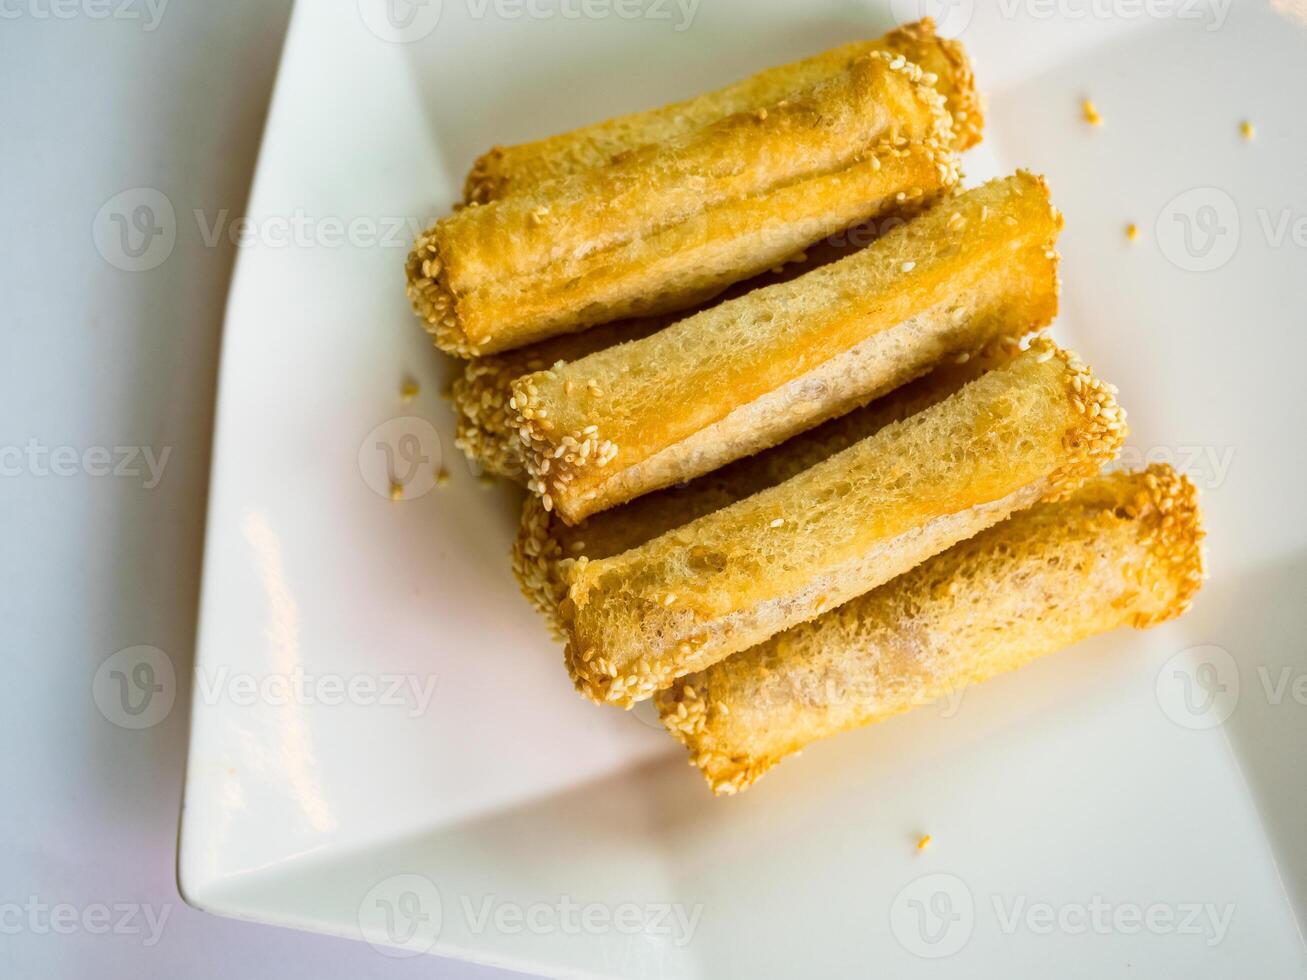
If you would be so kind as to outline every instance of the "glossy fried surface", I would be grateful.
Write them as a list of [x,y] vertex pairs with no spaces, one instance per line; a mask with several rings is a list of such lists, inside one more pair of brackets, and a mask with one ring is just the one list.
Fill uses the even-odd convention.
[[727,462],[763,450],[924,374],[942,358],[976,348],[1002,334],[1019,336],[1049,323],[1057,310],[1057,257],[1053,246],[1062,224],[1041,178],[1022,172],[946,199],[853,255],[796,278],[714,306],[643,339],[607,349],[515,381],[513,394],[533,491],[571,523],[652,490],[689,480]]
[[1181,614],[1203,581],[1201,518],[1194,486],[1168,466],[1155,466],[1142,473],[1097,476],[1064,501],[1039,504],[933,558],[870,593],[682,680],[657,696],[664,725],[682,742],[716,794],[743,790],[782,758],[821,738],[873,723],[1011,670],[1095,634],[1124,626],[1144,628]]
[[865,592],[1041,498],[1057,497],[1074,489],[1117,453],[1125,434],[1124,418],[1111,393],[1072,353],[1039,339],[1008,365],[985,374],[939,404],[885,428],[797,476],[611,558],[576,562],[570,567],[568,597],[559,609],[568,639],[566,660],[580,692],[597,701],[629,706],[687,673],[699,670]]

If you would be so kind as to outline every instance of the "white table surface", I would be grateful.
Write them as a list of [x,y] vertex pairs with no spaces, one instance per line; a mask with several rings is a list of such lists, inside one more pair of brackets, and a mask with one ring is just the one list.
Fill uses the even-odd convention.
[[[179,235],[168,261],[145,273],[122,272],[100,256],[91,232],[100,207],[123,189],[146,186],[163,190],[181,217],[242,213],[290,8],[289,0],[56,1],[6,1],[0,13],[0,447],[8,447],[1,485],[0,659],[8,676],[0,691],[0,972],[6,980],[172,977],[242,978],[507,977],[515,974],[434,959],[390,960],[363,944],[211,917],[184,906],[175,885],[175,846],[186,738],[217,358],[224,303],[235,251],[227,238],[209,248],[198,234]],[[109,723],[92,698],[92,681],[100,664],[117,650],[140,644],[162,648],[177,667],[175,703],[164,723],[136,732]],[[86,449],[106,446],[117,469],[120,445],[170,451],[156,487],[136,456],[141,475],[100,475],[102,459]],[[43,450],[76,446],[76,462],[46,458]]]

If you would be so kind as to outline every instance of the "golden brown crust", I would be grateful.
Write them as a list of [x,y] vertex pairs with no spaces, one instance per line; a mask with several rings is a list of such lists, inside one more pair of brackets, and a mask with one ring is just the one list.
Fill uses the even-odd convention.
[[957,181],[956,163],[948,150],[952,122],[937,92],[923,81],[921,69],[900,57],[877,53],[851,63],[843,72],[798,96],[752,112],[732,115],[682,137],[634,149],[604,167],[582,171],[485,205],[464,208],[420,235],[408,262],[409,295],[418,314],[443,351],[463,357],[492,353],[619,318],[659,314],[686,308],[768,268],[815,241],[884,212],[905,198],[929,198]]
[[970,63],[960,42],[939,38],[930,17],[894,30],[877,40],[852,42],[800,61],[772,68],[723,89],[663,107],[622,116],[534,142],[507,147],[494,147],[476,161],[464,185],[465,202],[486,203],[511,193],[528,192],[544,181],[608,164],[618,154],[649,144],[677,137],[736,113],[753,111],[795,95],[838,72],[853,59],[878,51],[894,52],[920,67],[943,97],[953,121],[955,151],[962,152],[981,140],[983,115]]
[[1145,629],[1177,617],[1189,609],[1206,576],[1203,544],[1205,537],[1197,488],[1187,477],[1166,465],[1156,464],[1137,474],[1114,473],[1091,482],[1071,496],[1082,505],[1110,508],[1117,517],[1135,522],[1140,530],[1140,544],[1147,556],[1130,566],[1129,577],[1148,601],[1136,595],[1127,623],[1134,628]]
[[1116,402],[1117,387],[1095,377],[1090,369],[1074,351],[1059,347],[1045,337],[1036,337],[1029,348],[1041,362],[1054,359],[1063,363],[1068,385],[1068,397],[1081,423],[1068,429],[1063,442],[1066,459],[1053,473],[1046,499],[1053,500],[1061,499],[1078,489],[1084,481],[1095,474],[1118,453],[1128,431],[1125,412]]
[[1167,466],[1155,466],[1143,473],[1099,476],[1062,501],[1037,505],[923,563],[909,572],[852,602],[680,681],[658,695],[659,712],[667,729],[690,750],[691,758],[716,794],[738,793],[783,758],[817,740],[884,719],[1015,668],[1092,635],[1126,625],[1144,629],[1184,610],[1202,581],[1202,530],[1194,486]]
[[456,415],[456,444],[470,460],[494,475],[525,483],[526,477],[513,411],[509,408],[513,381],[524,375],[577,359],[619,343],[648,336],[672,322],[672,317],[653,317],[619,321],[599,326],[582,333],[562,335],[536,344],[466,361],[462,374],[451,385],[451,399]]
[[[677,314],[620,321],[599,326],[580,333],[562,335],[535,344],[466,361],[462,375],[451,384],[451,399],[456,415],[456,443],[470,460],[492,474],[525,483],[528,479],[522,459],[522,444],[515,421],[515,413],[509,408],[513,382],[524,375],[566,363],[627,341],[640,339],[695,311]],[[859,251],[885,231],[913,218],[917,209],[903,205],[884,218],[846,231],[815,244],[762,275],[731,286],[713,302],[736,298],[758,288],[786,281]]]
[[546,619],[554,636],[564,637],[557,609],[566,597],[568,568],[579,557],[595,560],[613,556],[796,475],[887,426],[938,403],[984,373],[1009,362],[1019,350],[1016,341],[1004,335],[975,353],[966,353],[864,407],[801,434],[780,445],[701,476],[687,484],[658,491],[568,526],[557,514],[545,511],[540,499],[532,494],[524,500],[519,530],[512,549],[512,567],[523,594]]
[[613,557],[595,561],[580,558],[570,565],[568,597],[558,611],[567,631],[567,664],[580,692],[594,700],[628,707],[675,680],[859,595],[1040,498],[1063,495],[1113,457],[1125,435],[1123,414],[1108,393],[1073,356],[1040,339],[1010,364],[981,377],[941,403],[890,426],[791,479]]
[[851,256],[789,282],[753,292],[681,320],[655,335],[516,380],[511,407],[517,412],[531,488],[571,523],[647,492],[693,478],[733,459],[762,450],[923,374],[940,358],[976,347],[1001,334],[1020,335],[1050,323],[1057,307],[1056,238],[1062,224],[1041,178],[1023,172],[947,199]]
[[954,150],[964,152],[982,141],[984,121],[984,109],[969,58],[961,41],[940,38],[935,34],[933,21],[928,17],[920,21],[902,27],[886,36],[893,47],[937,77],[936,86],[944,97],[953,120]]

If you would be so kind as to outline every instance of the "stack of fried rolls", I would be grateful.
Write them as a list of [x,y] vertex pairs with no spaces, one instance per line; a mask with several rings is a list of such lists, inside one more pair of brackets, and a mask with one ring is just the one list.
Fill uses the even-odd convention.
[[1064,500],[1040,503],[951,548],[871,592],[682,680],[657,695],[658,710],[667,728],[686,745],[715,793],[728,794],[744,789],[782,758],[821,738],[866,725],[938,699],[969,684],[984,681],[1091,636],[1120,627],[1147,628],[1183,613],[1202,582],[1201,526],[1194,485],[1166,465],[1156,465],[1140,473],[1095,476]]
[[528,488],[511,562],[524,593],[565,646],[564,662],[579,693],[597,703],[627,708],[649,698],[716,794],[733,794],[812,741],[888,717],[1113,627],[1154,625],[1183,612],[1203,579],[1200,520],[1193,486],[1168,468],[1103,475],[1127,434],[1115,388],[1041,333],[1057,315],[1059,214],[1043,179],[1023,171],[962,191],[957,155],[980,140],[983,116],[966,52],[924,20],[872,41],[856,41],[689,100],[482,155],[467,178],[462,207],[421,234],[408,260],[408,297],[438,348],[466,361],[452,387],[459,447],[480,467]]
[[530,488],[571,522],[656,489],[684,481],[781,442],[800,431],[847,412],[925,373],[942,358],[970,351],[1005,333],[1019,335],[1048,324],[1057,306],[1056,236],[1062,224],[1042,180],[1024,172],[950,197],[853,254],[782,283],[763,287],[685,318],[642,339],[620,344],[515,380],[510,407],[515,411]]
[[[783,261],[810,244],[909,201],[938,196],[957,182],[955,121],[937,87],[940,77],[890,49],[840,50],[814,68],[781,70],[779,76],[743,83],[749,94],[702,96],[703,125],[650,123],[630,128],[636,142],[595,166],[568,167],[534,185],[523,181],[507,195],[468,205],[421,235],[408,261],[409,296],[440,349],[464,357],[499,351],[616,319],[684,309]],[[558,139],[552,151],[567,156],[569,144],[592,144],[585,132]],[[952,88],[970,84],[969,71],[955,71],[946,82]],[[950,70],[955,62],[944,56],[940,68]]]

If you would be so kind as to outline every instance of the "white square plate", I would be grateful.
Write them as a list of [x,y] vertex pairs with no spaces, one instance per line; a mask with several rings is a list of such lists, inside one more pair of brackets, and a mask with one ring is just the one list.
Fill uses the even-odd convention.
[[[187,901],[218,913],[368,939],[399,954],[425,950],[549,974],[680,978],[832,976],[1300,976],[1307,970],[1299,926],[1307,906],[1303,755],[1307,747],[1307,522],[1302,503],[1307,348],[1306,35],[1300,0],[1264,3],[954,2],[938,13],[969,44],[991,109],[985,145],[967,161],[972,180],[1023,165],[1046,173],[1066,218],[1062,336],[1119,386],[1136,431],[1132,460],[1170,458],[1205,486],[1213,577],[1190,616],[1149,633],[1110,635],[966,693],[965,698],[814,747],[738,799],[715,800],[647,714],[600,710],[577,698],[539,620],[517,593],[506,561],[519,497],[511,488],[482,485],[453,446],[451,414],[439,398],[452,366],[431,351],[403,296],[403,260],[415,226],[448,209],[478,151],[690,94],[856,36],[876,36],[917,3],[625,0],[458,0],[395,7],[388,27],[385,0],[310,1],[297,8],[273,102],[226,323],[179,874]],[[404,468],[446,466],[451,482],[389,501],[384,453]],[[1081,98],[1092,95],[1106,123],[1093,129],[1079,115]],[[398,396],[406,375],[421,385],[411,404]],[[1258,127],[1253,143],[1239,137],[1243,117]]]

